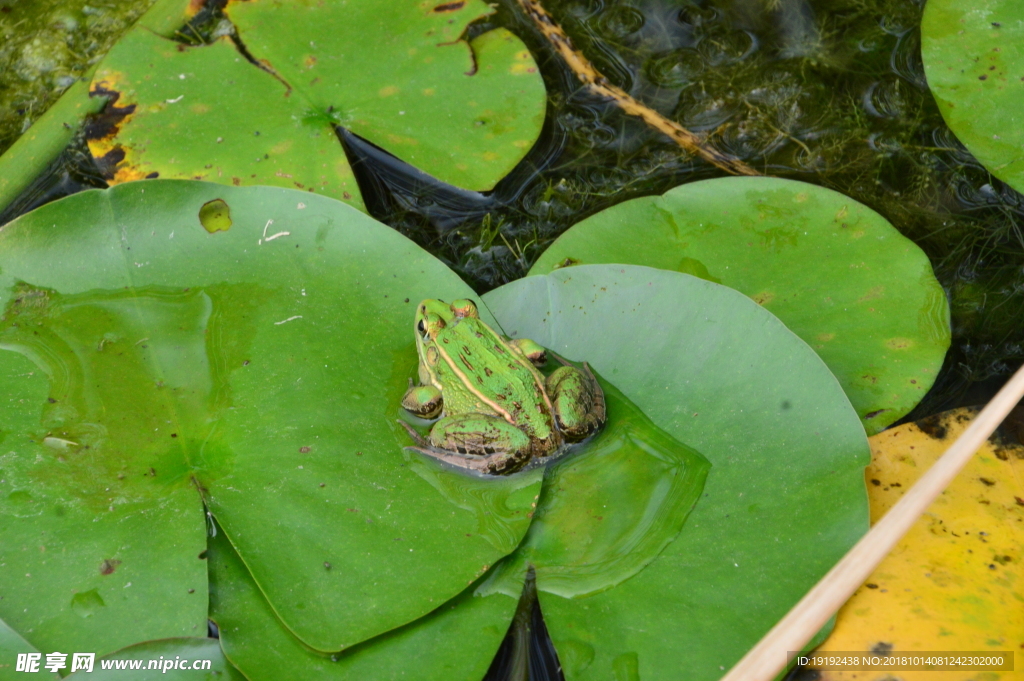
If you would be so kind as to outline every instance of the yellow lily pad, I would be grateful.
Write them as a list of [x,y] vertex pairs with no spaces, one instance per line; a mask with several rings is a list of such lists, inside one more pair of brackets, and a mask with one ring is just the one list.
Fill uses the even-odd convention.
[[[996,438],[990,439],[839,612],[833,633],[817,651],[821,652],[1024,651],[1024,599],[1019,578],[1024,557],[1024,446],[1003,444]],[[871,436],[872,463],[866,470],[872,523],[878,521],[965,429],[977,410],[958,409]],[[894,676],[903,681],[994,681],[1024,678],[1023,672],[891,671],[821,671],[820,681],[890,681]]]

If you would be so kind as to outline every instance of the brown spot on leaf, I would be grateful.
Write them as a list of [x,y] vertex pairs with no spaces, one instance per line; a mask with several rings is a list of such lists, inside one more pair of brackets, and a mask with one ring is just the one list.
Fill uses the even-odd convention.
[[86,139],[91,142],[104,140],[108,141],[116,135],[122,125],[136,110],[136,104],[127,104],[123,106],[115,105],[121,97],[121,93],[109,87],[109,82],[102,81],[94,84],[90,92],[90,97],[106,97],[109,101],[102,111],[88,120],[84,126],[84,131]]
[[106,153],[101,156],[96,156],[94,151],[96,164],[102,176],[108,180],[112,180],[117,173],[119,164],[123,162],[126,155],[124,150],[119,144],[109,149]]
[[109,575],[114,573],[117,566],[121,564],[121,560],[111,559],[106,559],[101,563],[99,571],[101,575]]
[[459,0],[454,2],[448,2],[437,5],[432,10],[433,13],[446,13],[461,10],[465,5],[464,0]]
[[947,428],[942,422],[940,415],[935,415],[919,420],[916,425],[925,433],[934,439],[944,439],[947,434]]
[[302,453],[307,453],[311,451],[311,448],[307,446],[304,446],[299,448],[299,452]]

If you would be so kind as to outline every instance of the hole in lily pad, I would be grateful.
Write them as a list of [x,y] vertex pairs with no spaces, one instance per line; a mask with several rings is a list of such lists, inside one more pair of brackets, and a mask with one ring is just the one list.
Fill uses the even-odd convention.
[[226,231],[231,227],[232,223],[230,215],[230,208],[227,203],[220,199],[215,199],[204,204],[199,212],[199,219],[204,228],[211,234],[220,231]]
[[90,617],[99,609],[106,606],[104,601],[95,588],[91,590],[75,594],[72,598],[71,603],[71,610],[84,619]]

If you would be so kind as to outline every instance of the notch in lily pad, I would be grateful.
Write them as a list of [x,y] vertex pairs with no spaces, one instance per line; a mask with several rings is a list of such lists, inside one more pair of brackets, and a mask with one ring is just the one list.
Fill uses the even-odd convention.
[[232,225],[232,221],[230,215],[230,208],[226,202],[218,198],[203,204],[199,212],[199,219],[203,227],[211,234],[220,231],[227,231]]

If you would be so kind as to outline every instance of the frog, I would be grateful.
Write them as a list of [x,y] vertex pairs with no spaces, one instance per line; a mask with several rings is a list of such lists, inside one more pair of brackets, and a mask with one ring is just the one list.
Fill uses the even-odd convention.
[[546,376],[539,370],[548,360],[548,350],[528,338],[509,339],[481,320],[476,302],[462,298],[449,304],[437,299],[425,299],[417,305],[414,322],[419,385],[412,382],[402,399],[402,408],[422,419],[436,419],[425,438],[407,423],[401,422],[417,445],[409,448],[464,469],[490,475],[515,473],[533,460],[551,456],[567,444],[580,442],[599,430],[606,421],[606,406],[603,391],[589,365],[575,366],[552,353],[561,365]]

